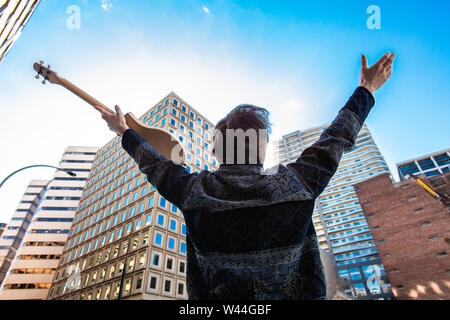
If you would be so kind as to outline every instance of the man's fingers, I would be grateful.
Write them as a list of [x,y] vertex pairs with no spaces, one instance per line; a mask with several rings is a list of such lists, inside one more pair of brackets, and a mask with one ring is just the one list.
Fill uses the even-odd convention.
[[115,109],[117,113],[118,114],[122,116],[123,116],[123,114],[119,106],[117,105],[115,105]]
[[363,55],[361,55],[361,64],[362,68],[366,68],[364,69],[368,68],[368,62],[366,57],[363,53]]
[[101,113],[103,112],[103,109],[98,106],[94,106],[95,109]]
[[389,58],[388,58],[384,64],[386,66],[392,65],[394,60],[396,56],[396,53],[395,52],[391,54]]
[[373,66],[383,65],[388,59],[390,54],[388,53],[390,52],[388,52],[384,54]]

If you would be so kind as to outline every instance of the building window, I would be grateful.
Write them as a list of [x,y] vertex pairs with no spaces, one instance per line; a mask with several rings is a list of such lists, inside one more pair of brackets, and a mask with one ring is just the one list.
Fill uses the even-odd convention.
[[184,293],[184,283],[180,282],[178,283],[178,287],[177,294],[179,295],[183,295]]
[[142,279],[143,279],[142,275],[139,275],[136,280],[136,284],[135,289],[137,290],[141,289],[142,285]]
[[144,253],[140,255],[139,262],[139,266],[141,267],[145,265],[146,254]]
[[158,214],[157,224],[161,226],[164,226],[164,215],[160,214]]
[[161,207],[165,208],[166,206],[166,199],[162,197],[160,199],[160,205],[159,203],[160,207]]
[[152,265],[155,266],[159,266],[159,254],[155,253],[153,255],[152,261]]
[[176,220],[170,219],[170,223],[169,226],[170,230],[175,231],[176,231]]
[[421,227],[423,227],[427,226],[431,224],[430,221],[424,221],[421,225]]
[[167,257],[166,264],[166,269],[168,270],[172,270],[173,268],[173,259],[169,257]]
[[148,243],[149,235],[147,232],[143,237],[142,241],[142,245],[146,245]]
[[185,254],[186,254],[186,243],[182,241],[181,240],[180,249],[180,253]]
[[158,232],[156,232],[155,235],[154,243],[158,245],[162,245],[162,234]]
[[171,287],[172,281],[168,279],[166,279],[164,283],[164,292],[169,293],[171,292]]
[[150,279],[149,284],[149,288],[152,290],[156,290],[157,286],[157,279],[158,281],[157,277],[153,276],[151,276]]
[[167,245],[169,249],[174,250],[175,248],[175,239],[171,237],[169,237],[168,241],[168,245]]
[[179,273],[180,273],[184,274],[185,272],[185,262],[181,261],[179,263]]

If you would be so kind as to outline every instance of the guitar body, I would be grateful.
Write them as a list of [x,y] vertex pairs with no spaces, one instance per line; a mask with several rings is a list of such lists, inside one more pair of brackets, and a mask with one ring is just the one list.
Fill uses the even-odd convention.
[[134,130],[156,150],[160,154],[176,162],[184,164],[184,152],[182,147],[180,143],[178,143],[177,139],[167,132],[161,129],[149,127],[143,124],[131,113],[126,113],[125,117],[128,127]]
[[[148,126],[142,123],[131,113],[127,113],[125,117],[128,127],[134,130],[156,150],[160,154],[167,158],[172,160],[177,163],[185,165],[185,153],[182,146],[175,137],[168,132],[162,129],[154,127],[154,128]],[[50,66],[46,67],[44,66],[42,61],[39,63],[35,63],[33,66],[34,70],[39,74],[35,77],[38,78],[40,74],[44,79],[43,83],[48,80],[51,83],[61,85],[91,105],[96,106],[113,113],[109,108],[67,80],[57,75],[54,71],[50,70]]]

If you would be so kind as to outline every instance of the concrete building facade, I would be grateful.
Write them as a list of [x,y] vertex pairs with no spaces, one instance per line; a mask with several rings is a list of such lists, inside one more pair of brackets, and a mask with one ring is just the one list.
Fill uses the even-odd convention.
[[[388,167],[371,134],[366,125],[364,124],[356,140],[355,146],[350,150],[345,151],[335,174],[322,194],[316,200],[314,212],[312,218],[321,248],[330,252],[334,257],[340,278],[342,289],[344,293],[356,299],[383,299],[392,297],[391,288],[386,276],[375,244],[353,187],[354,184],[374,176],[384,173],[390,174]],[[299,130],[285,135],[279,140],[272,143],[273,157],[275,163],[287,164],[296,160],[306,148],[312,145],[330,124],[327,124],[304,130]]]
[[32,180],[29,184],[19,204],[7,226],[5,226],[5,230],[0,240],[0,286],[6,275],[19,247],[22,243],[23,238],[35,212],[42,198],[45,189],[49,181],[45,180]]
[[[0,223],[0,236],[2,235],[6,227],[6,223]],[[1,280],[0,282],[1,284]]]
[[[450,203],[436,199],[419,184],[415,179],[411,178],[393,184],[388,174],[383,174],[357,184],[355,188],[379,252],[382,262],[385,267],[395,298],[400,299],[450,299],[450,258],[449,254],[450,238]],[[449,172],[427,178],[425,174],[419,175],[419,179],[442,195],[450,196],[450,174]]]
[[13,45],[15,41],[19,38],[24,27],[40,2],[40,0],[0,0],[0,64]]
[[75,173],[76,177],[68,176],[64,171],[56,171],[53,179],[48,182],[41,195],[42,199],[38,203],[27,230],[20,231],[24,233],[22,243],[16,251],[15,256],[3,283],[0,293],[0,299],[13,300],[46,299],[61,254],[65,245],[69,231],[72,225],[78,203],[93,161],[98,148],[92,147],[69,147],[65,150],[58,167],[69,170]]
[[[140,171],[136,163],[122,148],[120,138],[116,137],[98,151],[79,206],[49,294],[47,299],[114,300],[118,298],[123,270],[125,276],[122,288],[123,299],[186,299],[186,228],[181,211],[161,196]],[[172,92],[139,118],[145,125],[161,128],[172,135],[181,142],[186,153],[186,168],[189,172],[218,169],[218,164],[211,154],[213,131],[213,124],[192,107]]]

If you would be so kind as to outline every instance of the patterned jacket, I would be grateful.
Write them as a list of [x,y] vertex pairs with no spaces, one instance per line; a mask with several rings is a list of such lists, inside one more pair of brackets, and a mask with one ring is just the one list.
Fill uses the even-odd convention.
[[136,161],[141,172],[147,175],[148,180],[160,194],[182,211],[187,227],[186,245],[187,249],[187,287],[189,299],[326,299],[326,283],[322,263],[320,259],[318,242],[312,220],[315,199],[321,194],[336,170],[344,150],[352,147],[365,119],[375,102],[372,95],[365,87],[358,87],[332,123],[314,144],[307,148],[295,162],[285,165],[280,164],[272,174],[263,173],[263,164],[223,164],[214,172],[204,170],[198,173],[188,173],[184,167],[160,155],[133,130],[129,129],[123,135],[122,146]]

